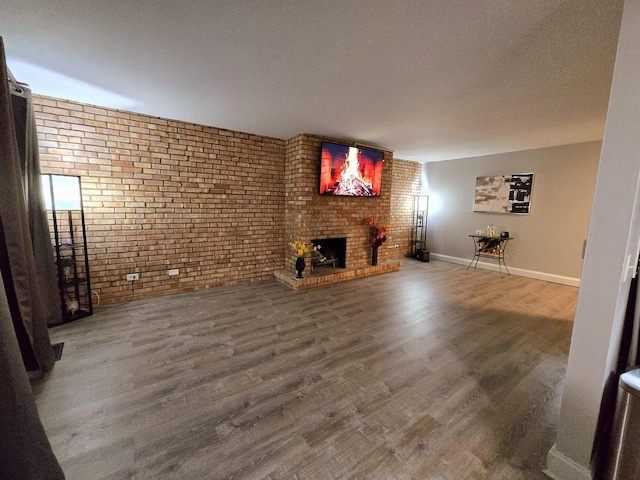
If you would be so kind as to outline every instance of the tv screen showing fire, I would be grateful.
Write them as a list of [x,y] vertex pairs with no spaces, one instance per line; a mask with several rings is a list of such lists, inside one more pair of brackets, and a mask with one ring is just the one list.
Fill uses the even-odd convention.
[[380,151],[326,142],[322,142],[321,151],[321,160],[319,194],[324,195],[368,197],[380,197],[380,192],[384,160],[384,153]]

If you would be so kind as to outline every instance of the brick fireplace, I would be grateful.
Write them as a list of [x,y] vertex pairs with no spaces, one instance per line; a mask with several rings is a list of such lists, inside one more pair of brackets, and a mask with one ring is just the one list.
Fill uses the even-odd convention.
[[[323,138],[307,134],[301,134],[288,141],[285,147],[285,230],[286,248],[290,242],[300,240],[306,242],[317,239],[343,237],[347,239],[346,260],[350,268],[367,266],[370,262],[370,247],[368,237],[368,229],[363,220],[366,216],[372,217],[378,222],[390,222],[391,189],[393,173],[393,154],[389,151],[385,152],[381,193],[381,197],[338,197],[318,195],[318,187],[320,149]],[[294,269],[295,256],[289,248],[285,257],[285,268]],[[379,256],[379,262],[386,262],[388,248],[381,248]]]
[[[319,195],[319,175],[321,142],[325,140],[341,142],[338,140],[323,138],[308,134],[301,134],[288,141],[285,147],[285,243],[284,277],[295,271],[295,254],[288,245],[295,241],[310,242],[333,238],[344,238],[346,243],[345,254],[345,264],[348,270],[374,273],[380,270],[371,266],[371,250],[368,227],[364,223],[364,217],[373,217],[377,223],[388,225],[391,220],[391,206],[393,171],[394,165],[392,152],[385,150],[381,193],[380,197],[339,197]],[[394,234],[391,230],[387,241],[379,251],[379,263],[383,265],[393,258],[398,258],[403,255],[397,250],[393,250]],[[399,268],[399,262],[393,262],[397,264],[394,268]]]

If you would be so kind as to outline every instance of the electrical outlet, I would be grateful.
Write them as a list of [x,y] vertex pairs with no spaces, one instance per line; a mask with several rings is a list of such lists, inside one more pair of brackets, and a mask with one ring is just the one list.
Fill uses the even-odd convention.
[[395,249],[399,249],[399,245],[394,245],[393,249],[394,248]]
[[172,269],[168,270],[168,275],[171,276],[179,275],[179,269]]
[[126,276],[126,280],[129,281],[135,281],[139,280],[139,274],[137,273],[133,273],[131,274],[127,274]]

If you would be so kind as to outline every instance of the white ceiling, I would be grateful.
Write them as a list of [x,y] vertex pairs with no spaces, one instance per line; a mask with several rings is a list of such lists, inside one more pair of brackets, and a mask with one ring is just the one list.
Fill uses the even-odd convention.
[[18,80],[29,84],[35,93],[285,139],[304,132],[347,139],[394,150],[397,158],[424,162],[520,150],[602,139],[623,0],[87,0],[2,0],[0,27],[9,67]]

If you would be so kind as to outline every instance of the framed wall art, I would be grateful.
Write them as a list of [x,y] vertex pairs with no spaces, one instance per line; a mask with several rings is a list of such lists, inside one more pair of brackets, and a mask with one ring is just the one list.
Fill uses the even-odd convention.
[[497,213],[529,214],[531,202],[531,198],[533,179],[533,173],[524,173],[518,174],[476,177],[476,181],[473,212]]

